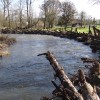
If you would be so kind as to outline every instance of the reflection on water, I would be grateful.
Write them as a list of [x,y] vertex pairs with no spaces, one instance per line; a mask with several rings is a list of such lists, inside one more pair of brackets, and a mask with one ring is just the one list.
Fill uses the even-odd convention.
[[52,84],[51,85],[51,81],[53,78],[53,73],[54,73],[51,66],[50,66],[48,61],[46,60],[44,56],[38,57],[37,55],[41,53],[46,52],[49,50],[54,53],[57,59],[62,66],[64,66],[65,71],[71,73],[75,71],[80,67],[83,68],[82,62],[80,60],[81,57],[88,57],[95,58],[98,56],[97,55],[92,53],[90,48],[89,47],[84,45],[81,43],[76,42],[73,40],[64,39],[56,37],[49,36],[31,35],[10,35],[17,38],[17,42],[15,45],[11,46],[10,51],[11,55],[7,57],[2,57],[4,58],[0,59],[0,100],[39,100],[40,97],[44,95],[49,95],[50,93],[53,89],[54,88]]

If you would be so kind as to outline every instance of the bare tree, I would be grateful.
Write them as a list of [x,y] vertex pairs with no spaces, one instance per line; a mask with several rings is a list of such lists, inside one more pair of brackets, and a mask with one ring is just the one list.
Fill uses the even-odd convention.
[[6,0],[1,0],[1,1],[3,8],[3,25],[5,28],[5,24],[6,14]]
[[57,0],[46,0],[48,1],[44,0],[44,3],[41,8],[43,14],[44,20],[44,29],[46,27],[46,23],[47,23],[49,28],[52,28],[54,24],[58,14],[59,14],[60,10],[60,2]]
[[27,21],[28,23],[29,11],[29,0],[26,0],[26,5],[27,11],[26,9],[27,13]]
[[85,24],[86,13],[83,11],[81,11],[80,15],[80,19],[81,26],[82,28],[83,24]]
[[23,2],[22,0],[19,0],[19,16],[20,28],[22,28],[22,21],[23,17],[22,19],[23,15],[22,17],[23,13],[23,4],[22,6]]
[[4,26],[3,20],[3,16],[4,17],[2,12],[0,10],[0,27],[3,26]]
[[66,30],[67,25],[71,23],[73,21],[76,11],[74,4],[70,2],[63,2],[62,5],[62,16],[61,16],[63,23],[65,27]]
[[92,23],[94,27],[96,24],[96,19],[94,17]]
[[[15,2],[12,2],[12,0],[0,0],[2,2],[0,4],[2,5],[2,9],[3,15],[4,16],[3,19],[3,26],[8,26],[10,28],[13,23],[11,23],[15,21],[15,18],[17,18],[17,21],[16,26],[19,26],[21,28],[24,26],[26,26],[26,21],[28,26],[28,27],[32,26],[33,16],[33,10],[32,5],[35,0],[16,0],[18,1],[14,0],[13,1]],[[14,14],[17,9],[17,12],[18,10],[17,14],[18,15]],[[26,6],[26,10],[25,8]],[[14,5],[15,4],[17,5]],[[17,7],[14,7],[15,6]],[[14,17],[15,16],[17,17]]]
[[6,26],[6,20],[8,22],[8,26],[10,29],[10,12],[11,0],[1,0],[3,8],[3,17],[4,15],[3,22],[3,26]]
[[27,11],[26,9],[27,13],[27,17],[28,27],[32,26],[32,5],[35,0],[26,0],[26,5]]
[[8,16],[8,25],[10,29],[10,4],[11,4],[10,0],[6,0],[6,4]]
[[48,5],[46,4],[46,0],[44,0],[44,3],[41,8],[44,19],[43,17],[44,26],[44,30],[46,28],[46,24],[47,16],[47,9]]
[[19,21],[18,18],[19,20],[19,9],[15,8],[17,9],[12,8],[10,11],[10,24],[11,28],[15,29],[16,28]]

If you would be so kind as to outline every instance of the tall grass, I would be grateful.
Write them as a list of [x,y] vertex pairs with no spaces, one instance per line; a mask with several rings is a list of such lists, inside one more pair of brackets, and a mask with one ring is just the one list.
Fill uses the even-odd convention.
[[0,57],[10,54],[9,53],[8,47],[16,42],[16,39],[14,38],[10,38],[9,36],[3,35],[1,33],[0,38]]
[[2,35],[1,33],[0,38],[0,44],[7,44],[9,46],[15,43],[16,41],[16,39],[14,38],[12,38],[7,35]]

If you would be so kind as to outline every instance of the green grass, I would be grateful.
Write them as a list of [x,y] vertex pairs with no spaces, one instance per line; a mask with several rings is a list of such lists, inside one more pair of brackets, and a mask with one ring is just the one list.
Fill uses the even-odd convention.
[[[89,26],[84,27],[86,28],[82,27],[81,29],[81,27],[76,30],[79,30],[77,31],[81,33],[85,32],[83,33],[88,33],[89,29]],[[96,28],[99,29],[100,29],[100,25],[97,25]],[[91,28],[90,28],[92,33],[94,33],[93,30],[92,26]]]
[[[77,30],[78,32],[82,33],[85,32],[83,33],[88,33],[89,31],[89,26],[88,25],[84,27],[77,27]],[[64,27],[56,26],[55,26],[50,30],[57,30],[55,31],[64,30]],[[68,31],[72,30],[71,29],[71,26],[69,26],[65,29]],[[97,25],[96,28],[100,29],[100,25]],[[76,27],[73,27],[73,30],[74,32]],[[90,30],[91,28],[91,30],[93,34],[93,30],[91,26]]]
[[[82,32],[88,33],[89,28],[87,27],[83,28],[85,27],[77,27],[77,31],[81,33],[84,33]],[[52,30],[65,30],[64,27],[56,26],[51,29]],[[65,29],[68,31],[72,30],[71,29],[71,26],[69,26]],[[74,26],[72,31],[75,31],[76,27],[75,28]]]
[[[72,31],[75,31],[76,29],[77,28],[77,31],[80,33],[84,33],[82,32],[87,33],[89,32],[89,26],[87,24],[85,27],[73,27],[73,30]],[[47,31],[45,30],[56,31],[65,31],[65,28],[60,26],[54,26],[53,28],[47,29],[40,28],[40,30],[44,30]],[[71,27],[72,26],[68,26],[66,29],[66,31],[71,31]],[[100,29],[100,25],[97,25],[96,28]],[[91,26],[90,30],[91,28],[92,34],[93,32],[93,28]],[[36,30],[38,29],[32,28],[32,30]]]
[[97,28],[100,29],[100,25],[97,25]]
[[[86,28],[83,27],[81,27],[77,29],[78,32],[82,33],[85,32],[83,33],[88,33],[89,31],[89,27],[84,27]],[[92,33],[93,31],[93,29],[91,28]]]

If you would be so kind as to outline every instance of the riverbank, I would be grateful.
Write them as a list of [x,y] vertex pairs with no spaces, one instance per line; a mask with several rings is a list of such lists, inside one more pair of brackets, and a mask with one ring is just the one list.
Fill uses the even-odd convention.
[[8,33],[12,34],[10,33],[15,34],[32,34],[45,35],[49,35],[58,37],[63,38],[73,39],[79,42],[81,42],[86,45],[89,45],[93,53],[100,52],[100,30],[93,26],[93,28],[92,26],[93,30],[92,33],[90,29],[89,33],[83,33],[85,32],[81,33],[79,33],[76,29],[76,33],[75,31],[69,31],[55,30],[48,30],[50,29],[46,30],[39,30],[35,29],[37,30],[28,29],[16,30],[17,31],[13,30],[8,31],[6,30],[1,31],[5,34],[10,34]]
[[71,31],[63,31],[59,30],[59,31],[54,30],[56,31],[52,30],[54,31],[50,30],[38,30],[24,29],[20,30],[12,31],[8,33],[6,32],[8,31],[4,30],[3,31],[4,34],[9,34],[9,33],[12,34],[10,33],[15,34],[31,34],[46,35],[50,35],[58,37],[63,38],[73,39],[79,42],[81,42],[86,45],[89,45],[92,50],[92,52],[96,53],[97,52],[99,51],[100,53],[100,34],[99,36],[100,30],[96,29],[98,28],[93,27],[94,33],[92,33],[90,29],[89,33],[83,33],[85,32],[81,33],[80,33],[76,31],[77,32]]
[[[81,42],[86,45],[89,45],[92,50],[92,52],[96,53],[96,52],[100,51],[100,34],[99,36],[100,31],[100,30],[99,30],[95,28],[94,29],[94,34],[90,32],[92,31],[89,32],[91,33],[83,33],[85,32],[81,33],[70,31],[65,32],[67,31],[48,31],[44,32],[46,31],[40,32],[33,32],[33,34],[38,33],[47,35],[51,35],[63,38],[73,39],[79,42]],[[26,33],[27,35],[27,32]]]
[[82,33],[70,31],[58,31],[44,30],[25,30],[17,31],[14,33],[21,34],[31,34],[46,35],[50,35],[58,37],[63,38],[73,39],[79,42],[81,42],[86,45],[89,45],[92,50],[92,52],[96,53],[96,52],[100,51],[100,34],[99,36],[100,31],[100,30],[99,30],[95,28],[94,29],[94,34],[90,32],[92,31],[89,32],[91,33],[83,33],[85,32]]
[[9,49],[8,51],[9,46],[14,44],[16,41],[16,39],[15,38],[11,38],[8,36],[0,34],[0,56],[10,55],[9,54]]

